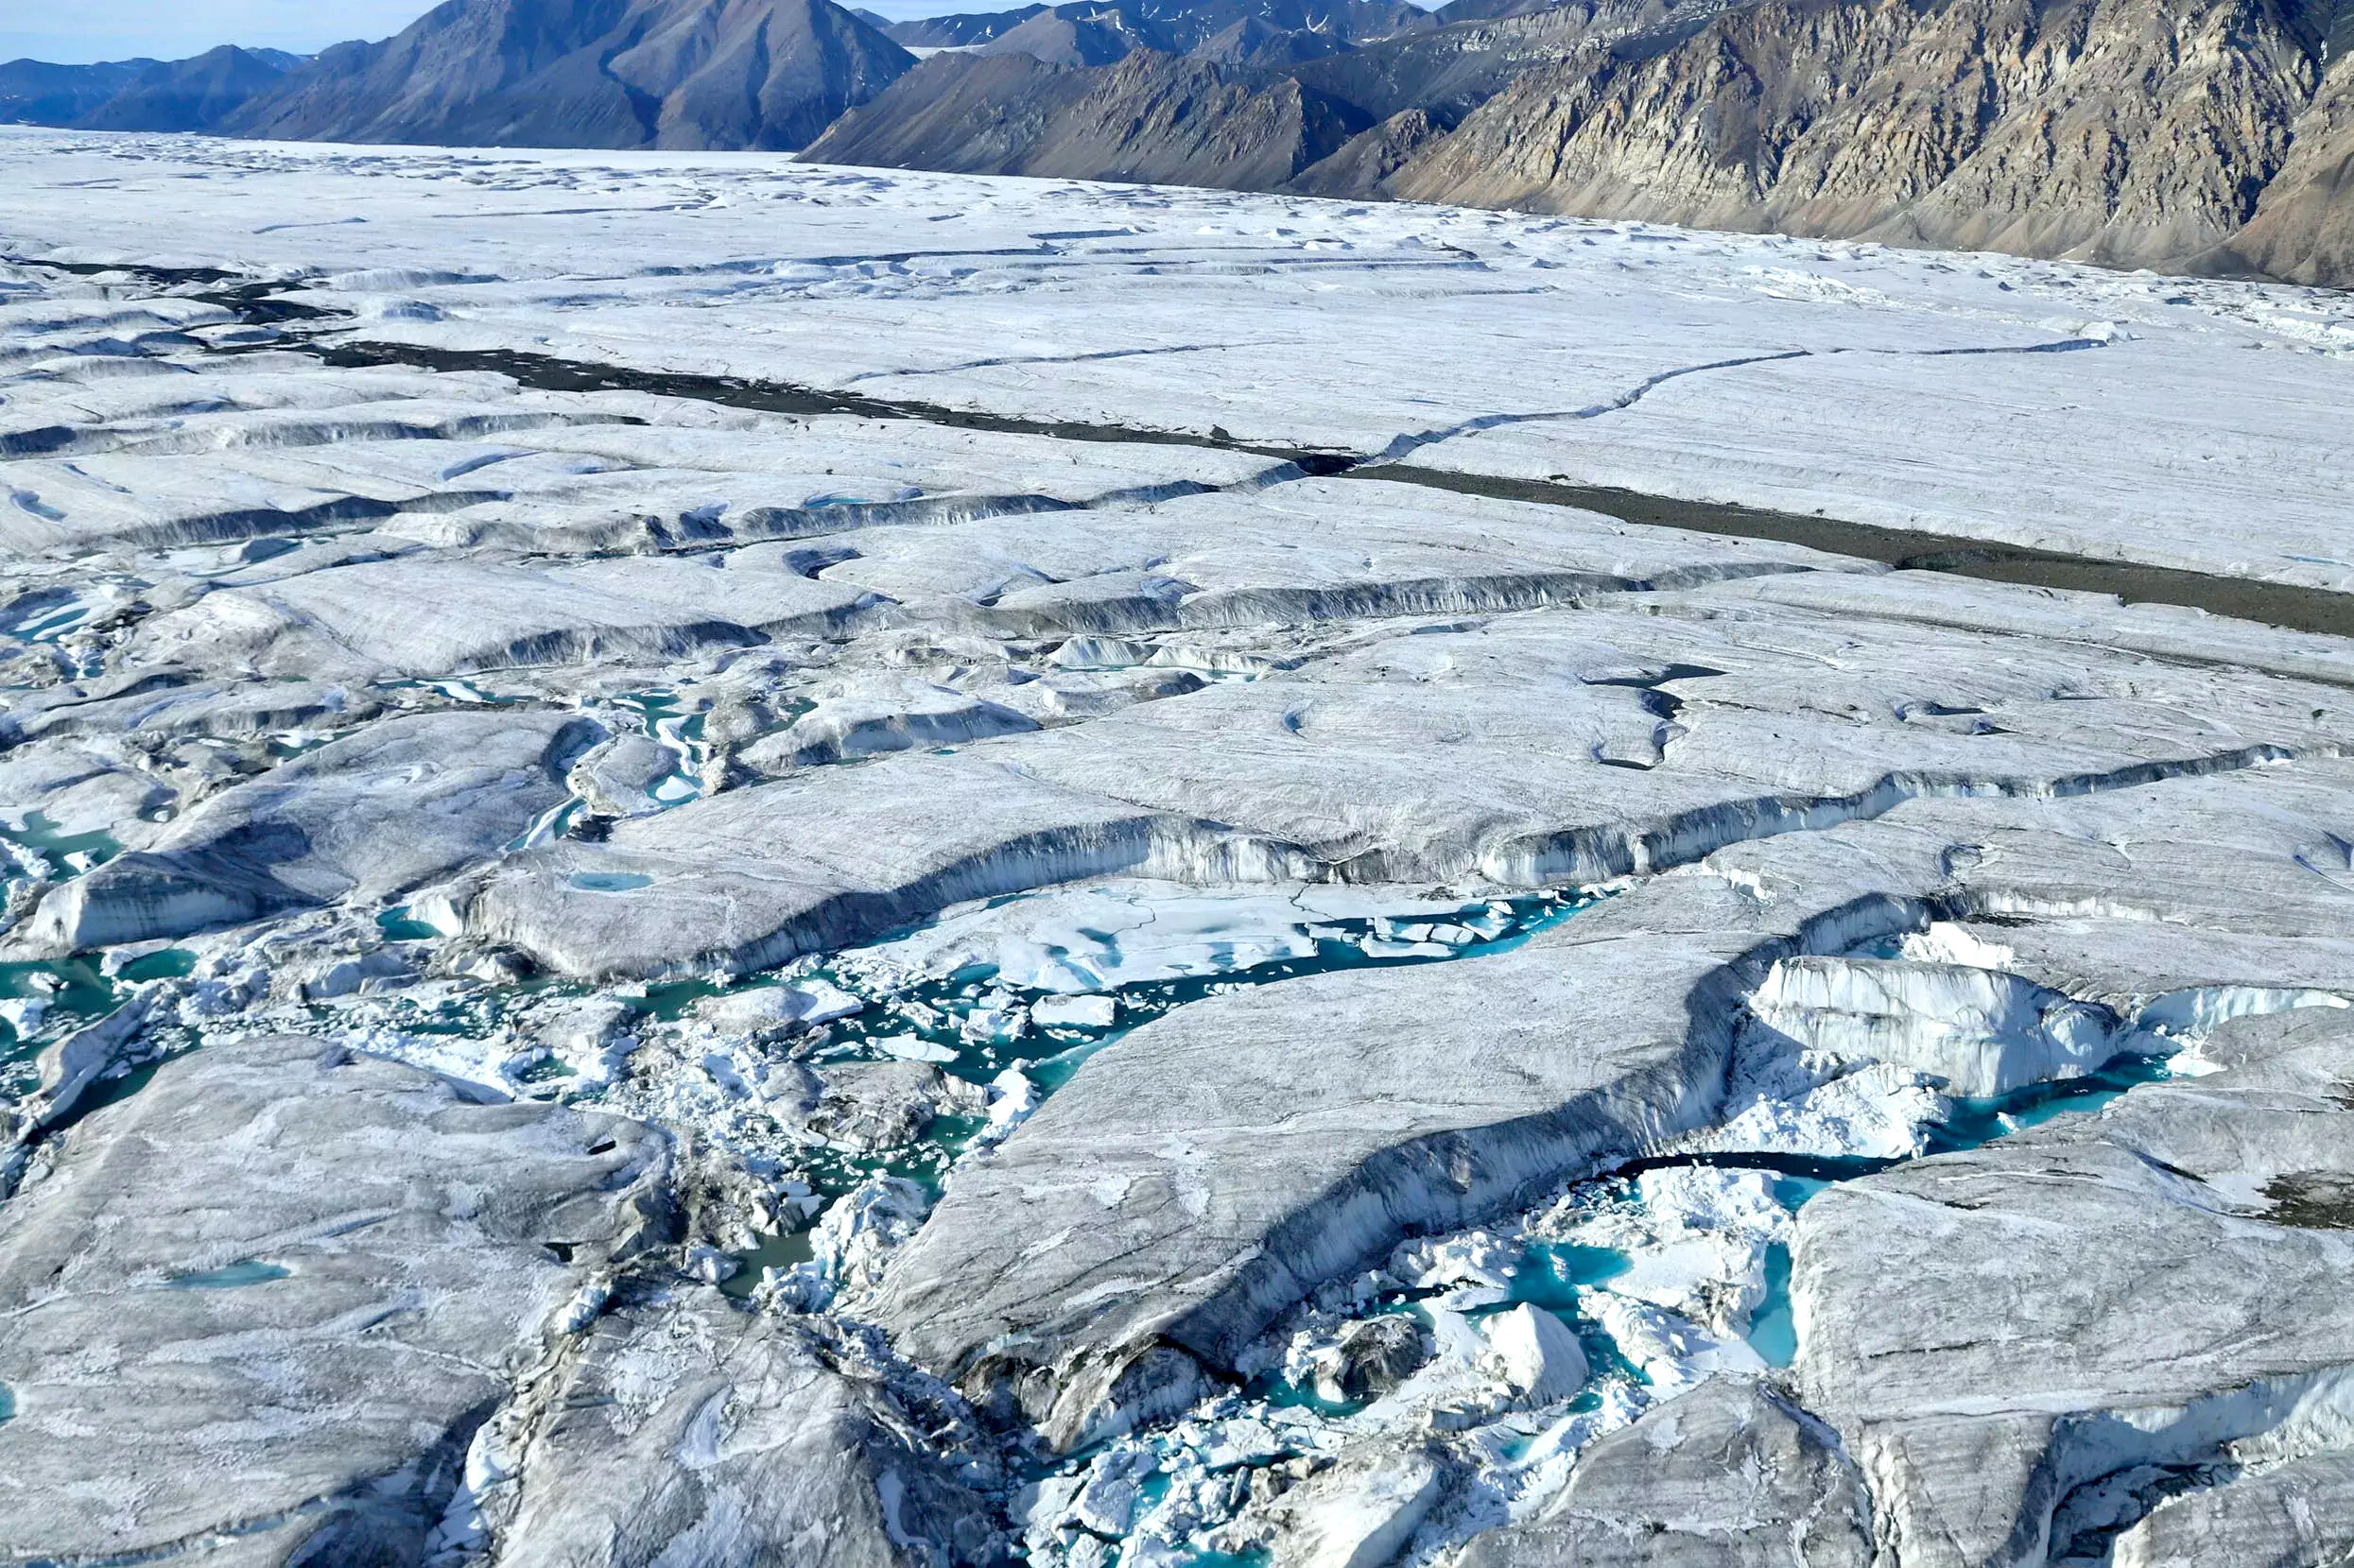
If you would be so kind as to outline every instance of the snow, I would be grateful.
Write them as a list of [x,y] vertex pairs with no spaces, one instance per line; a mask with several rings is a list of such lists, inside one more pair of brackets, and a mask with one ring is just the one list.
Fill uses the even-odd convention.
[[[0,240],[17,256],[223,266],[306,278],[313,299],[367,318],[366,336],[460,349],[513,346],[650,369],[762,378],[1050,420],[1093,408],[1107,422],[1364,453],[1408,453],[1422,465],[1739,503],[2319,586],[2354,586],[2354,552],[2336,484],[2354,449],[2343,411],[2354,381],[2354,302],[2325,291],[2110,272],[2067,264],[1504,214],[1212,192],[798,165],[772,155],[370,149],[0,130]],[[817,475],[802,493],[873,499],[901,488]]]
[[[1375,957],[1451,956],[1459,947],[1503,933],[1513,919],[1511,905],[1497,902],[1429,900],[1407,889],[1301,884],[1283,890],[1203,888],[1144,878],[1072,886],[952,907],[919,931],[862,948],[846,959],[854,972],[877,983],[943,977],[986,966],[1002,985],[1054,994],[1030,1010],[1034,1023],[1109,1026],[1113,1003],[1095,994],[1130,985],[1249,971],[1275,962],[1315,960],[1320,939],[1352,941]],[[1344,930],[1341,921],[1367,927]]]
[[739,1032],[794,1024],[820,1024],[854,1015],[864,1009],[865,1002],[821,978],[808,977],[785,985],[752,987],[704,1001],[697,1008],[697,1017],[721,1032]]
[[1501,1381],[1532,1405],[1546,1405],[1573,1397],[1586,1382],[1587,1362],[1574,1333],[1550,1312],[1526,1302],[1488,1318],[1482,1326]]
[[1997,1095],[2032,1084],[2095,1071],[2119,1051],[2115,1015],[2010,974],[1973,965],[1862,958],[1808,957],[1778,962],[1750,1000],[1758,1022],[1787,1036],[1802,1049],[1843,1059],[1881,1061],[1929,1073],[1961,1095]]
[[1116,1004],[1110,996],[1052,996],[1041,1000],[1031,1007],[1030,1015],[1032,1022],[1042,1026],[1081,1026],[1094,1028],[1108,1028],[1116,1020]]
[[[677,964],[550,966],[538,989],[455,881],[396,893],[439,940],[373,947],[372,905],[271,972],[228,952],[167,995],[192,1034],[231,1020],[306,1030],[511,1094],[575,1098],[657,1122],[753,1190],[761,1238],[819,1219],[808,1263],[763,1274],[761,1301],[853,1318],[962,1215],[956,1204],[1073,1118],[1031,1115],[1099,1045],[1090,1083],[1170,1033],[1120,1037],[1171,1008],[1278,981],[1319,998],[1133,1104],[1158,1164],[1090,1143],[1065,1184],[1109,1216],[1173,1186],[1178,1225],[1292,1201],[1208,1134],[1291,1128],[1332,1148],[1405,1107],[1497,1006],[1617,1029],[1629,1011],[1724,974],[1732,948],[1678,946],[1685,923],[1604,939],[1667,954],[1655,974],[1578,942],[1522,952],[1357,1032],[1407,1044],[1362,1075],[1302,1070],[1355,966],[1492,955],[1581,905],[1531,894],[1606,864],[1566,859],[1586,824],[1647,823],[1636,872],[1759,835],[1864,826],[1935,836],[1943,876],[1995,853],[2093,878],[2092,913],[2120,919],[2130,877],[2066,862],[2129,843],[2087,818],[2064,848],[1982,828],[2028,796],[2344,750],[2306,686],[2213,674],[2231,660],[2345,683],[2336,646],[2178,612],[2086,615],[2084,602],[1404,484],[1301,478],[1286,454],[1317,445],[1418,465],[1794,508],[2296,582],[2354,587],[2342,495],[2354,308],[2333,295],[1813,242],[1255,196],[807,168],[768,157],[373,151],[0,130],[0,252],[251,267],[336,316],[331,336],[452,350],[514,349],[1186,438],[1155,444],[611,392],[544,394],[491,375],[187,353],[184,333],[246,334],[199,300],[59,295],[0,305],[12,356],[0,438],[56,425],[92,449],[12,462],[0,544],[16,547],[0,629],[59,666],[103,647],[106,621],[152,592],[130,638],[223,681],[302,674],[304,712],[249,721],[291,751],[413,698],[594,714],[617,743],[567,773],[572,799],[520,814],[496,882],[543,836],[580,863],[511,897],[667,961],[672,929],[711,909],[757,962],[694,939]],[[1246,1468],[1443,1439],[1481,1507],[1519,1510],[1557,1483],[1580,1446],[1707,1375],[1758,1373],[1770,1265],[1791,1239],[1792,1189],[1741,1156],[1909,1159],[1965,1096],[2094,1071],[2120,1052],[2175,1053],[2185,1074],[2219,1022],[2337,998],[2331,949],[2258,987],[2168,979],[2091,998],[2006,927],[1938,922],[1864,953],[1790,959],[1755,988],[1715,1127],[1606,1145],[1637,1163],[1471,1228],[1348,1252],[1235,1362],[1247,1387],[1128,1431],[1040,1487],[1026,1518],[1060,1561],[1170,1561],[1241,1508]],[[67,750],[121,723],[25,699],[10,721],[88,725],[39,742],[60,770],[9,784],[58,815],[6,846],[29,879],[146,841],[129,764],[93,805]],[[827,1077],[930,1088],[943,1127],[884,1149],[810,1141],[788,1114]],[[1506,1094],[1527,1056],[1431,1104],[1530,1180],[1479,1200],[1517,1204],[1568,1168]],[[1402,1387],[1334,1399],[1343,1335],[1386,1313],[1436,1352]],[[1382,1551],[1420,1527],[1431,1487],[1377,1464],[1333,1490]],[[1730,852],[1694,922],[1814,898],[1811,882]],[[1044,1184],[970,1233],[1081,1253]],[[769,946],[758,899],[808,883],[809,908],[890,908]],[[1526,959],[1636,977],[1606,995],[1532,1008]],[[1075,797],[1165,838],[1096,857],[1072,826]],[[135,710],[228,727],[237,691],[194,687]],[[2246,901],[2286,930],[2335,929],[2325,920],[2255,881]],[[736,1271],[740,1230],[685,1255],[706,1283]],[[959,1286],[1051,1289],[1031,1255]],[[1227,1058],[1290,1094],[1225,1105]],[[346,508],[335,539],[278,538],[318,508]],[[0,1003],[16,1033],[58,1025],[33,995]],[[2328,813],[2294,799],[2228,812],[2285,823]],[[129,835],[120,846],[49,846],[83,823]],[[972,845],[938,866],[907,851],[971,830]],[[171,348],[152,362],[85,351],[132,338]],[[559,1311],[575,1333],[605,1305],[597,1285]],[[1889,733],[1817,724],[1838,703]],[[1244,737],[1272,762],[1224,774]],[[618,824],[570,836],[601,799]],[[1958,793],[1983,818],[1922,809]]]
[[1620,1351],[1641,1372],[1656,1398],[1667,1399],[1720,1372],[1759,1374],[1767,1370],[1764,1361],[1740,1338],[1712,1335],[1681,1317],[1634,1298],[1608,1292],[1598,1292],[1590,1308]]

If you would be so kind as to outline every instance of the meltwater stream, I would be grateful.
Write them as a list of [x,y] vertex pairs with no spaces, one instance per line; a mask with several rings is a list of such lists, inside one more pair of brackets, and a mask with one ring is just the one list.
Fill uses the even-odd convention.
[[[1171,445],[1252,453],[1313,476],[1382,479],[1478,495],[1597,511],[1638,526],[1663,526],[1803,544],[1827,552],[1987,580],[2116,594],[2127,601],[2180,605],[2278,627],[2339,635],[2354,634],[2354,595],[2303,586],[2155,566],[1726,503],[1698,502],[1558,480],[1528,480],[1423,466],[1388,456],[1234,440],[1221,430],[1203,433],[1080,420],[1040,419],[773,381],[635,369],[527,351],[451,349],[353,336],[333,342],[316,335],[360,327],[359,318],[338,309],[277,297],[304,287],[300,282],[245,280],[206,268],[113,267],[3,257],[16,265],[73,273],[122,271],[143,275],[161,289],[195,289],[194,298],[230,309],[249,325],[291,329],[264,346],[273,351],[307,353],[339,369],[400,365],[444,372],[492,371],[539,390],[575,393],[627,390],[796,417],[832,414],[1090,442]],[[840,504],[859,498],[826,496],[812,500]]]
[[[223,1022],[318,1033],[514,1094],[591,1101],[691,1133],[783,1194],[782,1224],[709,1249],[698,1271],[734,1295],[779,1290],[835,1267],[853,1236],[840,1216],[893,1212],[874,1198],[888,1183],[915,1225],[956,1163],[1007,1133],[1085,1061],[1141,1024],[1220,991],[1341,969],[1436,962],[1505,951],[1592,905],[1589,894],[1449,901],[1382,889],[1316,887],[1205,890],[1116,880],[1038,890],[965,905],[831,957],[741,980],[593,990],[545,979],[489,987],[431,981]],[[1567,1185],[1541,1205],[1469,1232],[1412,1240],[1361,1278],[1335,1282],[1286,1318],[1245,1360],[1243,1382],[1190,1413],[1073,1456],[1037,1459],[1020,1516],[1041,1566],[1091,1561],[1081,1536],[1150,1561],[1231,1568],[1255,1560],[1217,1542],[1241,1497],[1210,1463],[1247,1439],[1257,1464],[1330,1455],[1440,1411],[1484,1456],[1472,1488],[1497,1507],[1557,1483],[1584,1445],[1716,1371],[1764,1373],[1790,1364],[1798,1348],[1789,1302],[1789,1228],[1800,1206],[1826,1188],[1897,1162],[1717,1152],[1654,1157]],[[1964,1150],[2061,1115],[2089,1111],[2173,1071],[2165,1059],[2122,1056],[2095,1073],[1988,1099],[1945,1099],[1922,1152]],[[800,1086],[834,1072],[895,1063],[939,1087],[901,1138],[861,1141],[813,1129]],[[1531,1308],[1552,1315],[1577,1339],[1581,1363],[1574,1396],[1525,1409],[1497,1397],[1488,1350]],[[1421,1353],[1422,1404],[1383,1387],[1339,1388],[1329,1375],[1355,1326],[1381,1317],[1409,1319],[1438,1353]],[[0,973],[0,991],[37,991],[59,1015],[38,1037],[114,1006],[124,981],[170,972],[189,956],[164,949],[118,977],[71,964]],[[233,1290],[281,1277],[268,1260],[249,1259],[165,1283],[173,1289]],[[1091,1487],[1116,1483],[1129,1498],[1118,1531],[1081,1507]],[[393,908],[377,924],[389,944],[426,946],[434,933]],[[23,1076],[30,1037],[9,1042],[0,1066]],[[201,1043],[201,1024],[178,1029],[182,1045]]]
[[[1506,951],[1593,902],[1577,895],[1410,904],[1401,892],[1390,896],[1395,915],[1374,912],[1380,896],[1341,889],[1199,891],[1104,886],[1059,888],[985,901],[779,976],[719,986],[693,981],[648,988],[643,1000],[649,1020],[674,1023],[685,1077],[708,1077],[726,1094],[774,1066],[770,1053],[698,1022],[775,988],[816,998],[822,1020],[790,1042],[790,1058],[822,1078],[829,1068],[881,1062],[923,1063],[994,1101],[934,1115],[914,1141],[872,1149],[810,1136],[790,1143],[798,1172],[821,1197],[835,1199],[880,1175],[913,1180],[933,1195],[949,1166],[1063,1087],[1086,1059],[1148,1022],[1214,992],[1331,971],[1442,961]],[[649,1112],[689,1115],[711,1097],[688,1088]],[[1027,1102],[1008,1111],[1009,1094]]]
[[[1708,1153],[1652,1158],[1567,1185],[1528,1211],[1465,1232],[1408,1241],[1367,1275],[1330,1284],[1284,1318],[1245,1359],[1245,1383],[1184,1417],[1035,1467],[1026,1524],[1034,1564],[1079,1565],[1108,1546],[1154,1563],[1222,1568],[1263,1560],[1233,1539],[1232,1488],[1221,1504],[1215,1456],[1234,1450],[1237,1431],[1256,1433],[1277,1457],[1327,1456],[1386,1441],[1419,1443],[1454,1431],[1460,1454],[1480,1456],[1458,1493],[1465,1517],[1497,1523],[1520,1496],[1550,1495],[1585,1444],[1717,1373],[1769,1375],[1791,1365],[1799,1349],[1790,1298],[1790,1229],[1803,1204],[1832,1186],[1902,1163],[1896,1159],[1814,1159],[1766,1153]],[[2090,1074],[1988,1098],[1945,1098],[1916,1157],[1964,1151],[2058,1117],[2096,1111],[2134,1087],[2174,1076],[2168,1058],[2127,1054]],[[1584,1379],[1574,1397],[1532,1407],[1497,1377],[1515,1375],[1497,1356],[1531,1306],[1550,1314],[1577,1337]],[[1346,1389],[1335,1386],[1366,1325],[1388,1317],[1411,1320],[1424,1348],[1400,1382]],[[1135,1489],[1123,1528],[1107,1533],[1091,1497],[1115,1485]],[[1434,1522],[1405,1560],[1424,1562],[1456,1538]]]

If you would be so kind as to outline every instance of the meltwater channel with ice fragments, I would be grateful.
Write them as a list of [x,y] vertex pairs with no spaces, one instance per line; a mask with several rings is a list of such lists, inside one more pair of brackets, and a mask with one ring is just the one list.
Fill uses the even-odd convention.
[[2354,714],[2345,499],[2354,312],[2339,295],[2015,260],[1428,208],[791,165],[765,156],[371,150],[11,130],[0,134],[0,1551],[9,1562],[958,1565],[2248,1564],[2354,1550]]

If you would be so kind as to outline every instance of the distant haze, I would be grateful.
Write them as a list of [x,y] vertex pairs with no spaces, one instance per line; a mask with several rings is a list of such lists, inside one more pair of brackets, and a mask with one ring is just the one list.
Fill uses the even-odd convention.
[[147,56],[172,60],[193,56],[222,43],[309,53],[344,39],[389,37],[432,8],[432,0],[0,0],[0,60],[26,57],[68,64]]
[[[137,58],[177,59],[194,56],[224,43],[309,54],[338,41],[389,38],[431,9],[436,0],[0,0],[0,61],[26,57],[66,64]],[[895,21],[958,12],[1003,10],[1020,4],[1022,0],[843,0]]]
[[[311,53],[338,41],[389,37],[430,9],[435,0],[0,0],[0,61],[26,57],[67,64],[144,57],[173,59],[190,57],[222,43]],[[1006,9],[1020,0],[850,0],[894,21],[958,11]]]

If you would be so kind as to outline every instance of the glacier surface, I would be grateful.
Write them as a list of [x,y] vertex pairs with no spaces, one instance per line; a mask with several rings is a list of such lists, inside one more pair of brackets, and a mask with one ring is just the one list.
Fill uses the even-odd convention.
[[0,1552],[18,1561],[1052,1568],[1709,1563],[1914,1568],[2324,1559],[2354,1536],[2345,1278],[2354,1220],[2354,306],[2340,295],[2031,262],[1432,208],[795,165],[771,157],[303,146],[0,129]]

